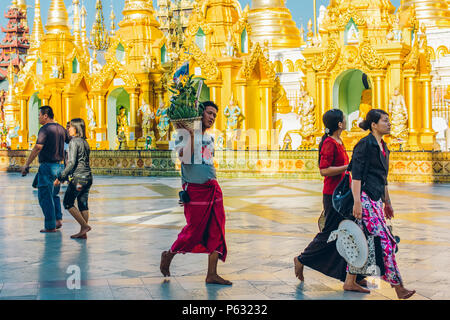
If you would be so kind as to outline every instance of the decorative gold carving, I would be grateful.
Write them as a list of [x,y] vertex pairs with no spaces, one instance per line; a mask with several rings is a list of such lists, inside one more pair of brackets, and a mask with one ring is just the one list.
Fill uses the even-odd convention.
[[322,71],[329,70],[333,69],[340,55],[340,48],[336,41],[329,39],[328,41],[328,45],[326,51],[314,57],[314,62],[313,60],[312,66],[315,71]]
[[251,53],[249,57],[244,58],[242,66],[238,73],[238,78],[245,79],[250,79],[251,75],[257,64],[259,61],[261,65],[267,76],[270,81],[274,81],[276,77],[275,68],[272,62],[269,61],[265,56],[264,52],[261,47],[259,43],[256,43],[253,48]]
[[202,72],[207,78],[207,80],[217,80],[221,78],[221,73],[214,58],[210,58],[204,53],[201,50],[196,44],[192,43],[189,47],[189,51],[192,55],[193,59],[198,63],[202,70]]
[[370,68],[375,69],[383,69],[387,67],[388,63],[387,59],[382,55],[378,54],[375,49],[371,46],[370,41],[367,39],[362,42],[362,43],[360,47],[360,55],[363,60]]

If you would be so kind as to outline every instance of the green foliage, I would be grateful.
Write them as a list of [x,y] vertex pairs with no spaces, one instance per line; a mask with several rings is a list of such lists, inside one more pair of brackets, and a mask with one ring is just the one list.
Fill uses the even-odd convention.
[[190,75],[183,84],[183,80],[173,84],[169,90],[173,95],[171,99],[171,104],[168,111],[168,115],[171,120],[185,119],[197,117],[202,115],[201,110],[197,106],[197,89],[193,80],[193,75]]

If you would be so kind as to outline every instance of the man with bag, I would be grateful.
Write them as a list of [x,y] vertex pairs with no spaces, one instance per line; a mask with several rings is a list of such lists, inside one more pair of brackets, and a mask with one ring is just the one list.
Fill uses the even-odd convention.
[[54,121],[54,114],[51,106],[42,106],[39,111],[39,122],[42,126],[39,131],[37,141],[28,158],[25,165],[21,169],[22,176],[26,176],[29,172],[29,167],[37,156],[40,164],[36,179],[37,183],[39,203],[42,209],[45,219],[45,228],[40,231],[41,233],[55,232],[62,227],[62,217],[60,197],[59,196],[60,186],[54,186],[53,184],[58,175],[63,169],[62,162],[64,159],[64,143],[69,141],[69,137],[66,130],[61,125]]
[[160,269],[164,277],[170,276],[170,265],[173,258],[177,253],[205,253],[209,254],[206,283],[210,284],[231,285],[230,281],[224,279],[217,274],[217,266],[219,257],[224,263],[227,255],[227,248],[225,240],[225,215],[222,191],[216,179],[216,173],[213,160],[214,152],[214,138],[205,131],[213,127],[219,109],[213,102],[209,101],[201,104],[200,108],[204,111],[201,122],[201,133],[185,127],[180,130],[176,144],[178,149],[183,142],[183,146],[179,154],[181,161],[183,190],[180,194],[180,203],[184,208],[187,224],[181,231],[171,249],[162,253]]

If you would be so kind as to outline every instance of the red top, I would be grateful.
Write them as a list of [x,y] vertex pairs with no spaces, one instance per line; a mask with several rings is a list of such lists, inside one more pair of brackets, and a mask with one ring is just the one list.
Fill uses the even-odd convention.
[[382,148],[382,152],[384,157],[386,158],[386,154],[384,145],[384,141],[382,140],[381,139]]
[[[328,137],[324,142],[320,153],[321,157],[319,168],[324,169],[331,167],[338,167],[343,166],[349,164],[349,159],[345,149],[344,145],[339,144],[334,138]],[[324,179],[324,183],[323,194],[332,195],[335,189],[344,176],[345,172],[335,176],[326,176]]]

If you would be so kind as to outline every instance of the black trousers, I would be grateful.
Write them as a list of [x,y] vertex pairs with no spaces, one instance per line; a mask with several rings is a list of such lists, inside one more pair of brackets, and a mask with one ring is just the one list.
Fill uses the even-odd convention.
[[[324,194],[323,197],[323,201],[325,220],[325,224],[322,232],[318,233],[312,241],[301,254],[298,259],[302,264],[333,278],[343,281],[345,281],[346,275],[347,262],[345,260],[338,252],[336,248],[336,240],[329,243],[327,241],[331,232],[337,230],[340,223],[344,218],[332,207],[332,196]],[[365,277],[357,276],[358,281]]]

